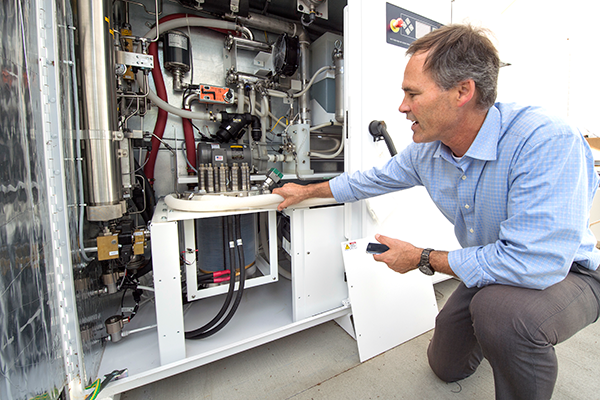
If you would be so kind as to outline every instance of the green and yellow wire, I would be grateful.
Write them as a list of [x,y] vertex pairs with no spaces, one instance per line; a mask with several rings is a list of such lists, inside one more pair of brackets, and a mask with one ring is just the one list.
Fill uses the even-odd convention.
[[98,379],[95,381],[90,385],[85,388],[87,390],[93,389],[93,392],[88,395],[85,400],[95,400],[97,397],[100,391],[101,382],[100,379]]

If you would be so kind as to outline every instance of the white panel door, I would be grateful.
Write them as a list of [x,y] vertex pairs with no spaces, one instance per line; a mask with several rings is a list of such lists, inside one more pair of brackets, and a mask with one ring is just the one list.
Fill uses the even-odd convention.
[[417,336],[433,328],[438,310],[431,279],[417,270],[401,275],[388,268],[385,264],[374,261],[373,256],[365,252],[369,239],[362,239],[342,243],[342,250],[348,283],[350,301],[351,301],[356,338],[358,343],[360,362],[364,361]]
[[[396,12],[414,28],[410,35],[423,34],[428,28],[419,21],[446,24],[450,22],[451,0],[393,1],[374,0],[370,1],[349,0],[345,12],[344,31],[345,79],[345,105],[347,113],[347,130],[345,170],[350,173],[382,165],[389,160],[390,155],[384,141],[374,143],[367,126],[374,120],[384,120],[399,153],[412,142],[411,123],[397,110],[403,99],[402,85],[404,70],[408,59],[405,54],[406,48],[388,42],[391,37],[401,39],[401,33],[390,35],[391,12]],[[358,248],[343,251],[361,361],[367,359],[433,328],[437,309],[431,279],[417,271],[402,275],[395,273],[365,253],[366,240],[356,240]],[[372,237],[377,233],[407,241],[419,247],[429,247],[440,250],[451,250],[459,248],[452,226],[432,202],[424,188],[419,187],[351,204],[345,206],[345,236],[349,239]]]

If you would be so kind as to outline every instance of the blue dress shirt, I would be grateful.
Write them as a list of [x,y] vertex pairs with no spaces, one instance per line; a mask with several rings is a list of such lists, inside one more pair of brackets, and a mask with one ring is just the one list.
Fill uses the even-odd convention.
[[382,167],[338,176],[329,182],[334,198],[340,202],[350,202],[420,185],[424,186],[439,209],[452,224],[462,249],[448,252],[448,261],[453,271],[469,287],[502,284],[531,288],[544,289],[564,279],[574,261],[594,271],[600,263],[600,251],[595,248],[596,240],[588,226],[589,212],[599,182],[590,148],[579,131],[560,119],[549,115],[539,108],[496,103],[489,111],[476,138],[463,158],[455,159],[450,149],[439,141],[421,144],[413,143]]

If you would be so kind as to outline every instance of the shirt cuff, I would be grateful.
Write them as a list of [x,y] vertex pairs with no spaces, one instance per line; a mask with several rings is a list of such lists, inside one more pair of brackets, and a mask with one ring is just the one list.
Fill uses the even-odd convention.
[[478,254],[481,250],[481,247],[472,247],[451,251],[448,254],[448,259],[449,265],[452,270],[463,282],[468,287],[482,287],[496,283],[496,279],[484,271],[478,259]]

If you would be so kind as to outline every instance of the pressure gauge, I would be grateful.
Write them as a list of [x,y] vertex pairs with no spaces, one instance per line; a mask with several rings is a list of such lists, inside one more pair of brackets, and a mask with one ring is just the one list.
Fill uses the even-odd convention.
[[297,36],[289,36],[285,33],[278,37],[273,47],[273,64],[277,75],[292,76],[296,71],[298,67],[300,55],[299,46],[299,40]]

